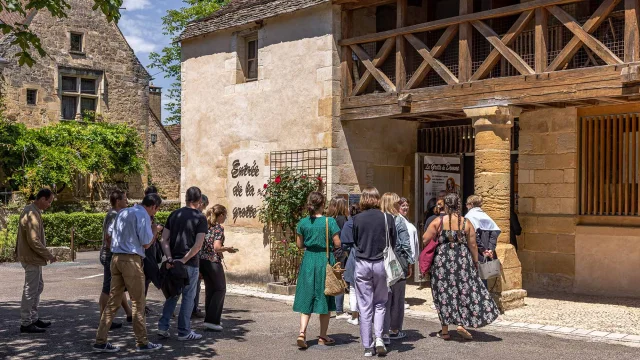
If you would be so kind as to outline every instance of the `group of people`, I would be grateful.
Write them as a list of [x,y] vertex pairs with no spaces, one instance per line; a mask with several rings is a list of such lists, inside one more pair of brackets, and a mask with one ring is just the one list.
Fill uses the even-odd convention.
[[[417,230],[406,217],[409,210],[409,202],[394,193],[380,194],[376,188],[370,187],[363,190],[359,204],[352,204],[348,215],[346,200],[339,198],[331,199],[326,217],[324,213],[326,199],[322,193],[314,192],[308,196],[308,215],[297,224],[297,247],[305,250],[299,273],[293,310],[301,313],[300,332],[297,338],[298,347],[305,350],[308,346],[306,333],[311,314],[319,314],[320,326],[319,345],[332,345],[336,341],[327,335],[331,311],[336,311],[336,319],[344,319],[359,327],[365,356],[384,355],[392,340],[406,337],[403,327],[406,282],[417,268],[420,248]],[[454,324],[459,335],[468,341],[473,338],[466,328],[478,328],[488,325],[498,318],[499,310],[478,270],[479,260],[496,257],[495,250],[500,229],[482,209],[482,197],[475,195],[468,198],[467,205],[469,212],[463,218],[460,197],[455,193],[450,193],[438,200],[434,214],[425,225],[426,230],[422,236],[424,247],[433,240],[437,244],[430,271],[432,295],[442,326],[437,337],[450,340],[449,326]],[[351,316],[344,311],[344,295],[334,297],[325,295],[326,266],[328,261],[331,266],[340,261],[345,268],[343,277],[347,284]],[[390,283],[385,265],[385,258],[392,250],[402,269],[403,276]]]
[[[146,297],[149,285],[153,284],[161,289],[166,298],[156,333],[163,338],[170,338],[169,326],[180,297],[182,297],[178,320],[178,341],[200,340],[202,336],[191,329],[191,318],[198,304],[201,278],[205,283],[204,328],[213,331],[223,331],[221,319],[226,293],[226,284],[223,261],[225,252],[234,253],[237,249],[225,246],[224,223],[227,217],[227,209],[222,205],[215,205],[207,210],[208,200],[197,187],[190,187],[186,193],[186,206],[170,213],[165,225],[156,223],[155,216],[162,203],[162,199],[154,187],[148,187],[141,203],[128,208],[127,194],[119,190],[112,191],[109,198],[111,205],[103,224],[103,235],[100,261],[104,267],[103,284],[99,302],[101,315],[93,352],[116,352],[121,350],[108,342],[108,332],[123,326],[113,321],[117,311],[122,307],[133,326],[137,351],[152,351],[160,349],[162,345],[150,342],[147,336],[146,317],[151,311],[146,305]],[[39,318],[38,311],[39,299],[43,289],[42,267],[50,263],[56,262],[56,258],[46,247],[42,212],[49,208],[55,196],[50,189],[42,189],[37,194],[34,201],[24,209],[20,217],[16,248],[17,258],[25,270],[25,281],[21,305],[21,333],[43,333],[52,323]],[[126,298],[125,293],[129,294],[131,307]]]

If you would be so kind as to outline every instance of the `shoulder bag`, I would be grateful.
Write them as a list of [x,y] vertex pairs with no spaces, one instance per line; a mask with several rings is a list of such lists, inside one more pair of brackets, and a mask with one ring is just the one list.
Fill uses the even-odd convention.
[[396,254],[391,246],[389,234],[389,230],[387,218],[387,214],[383,213],[385,221],[385,226],[386,246],[383,252],[384,260],[384,265],[387,278],[387,285],[390,287],[396,283],[404,278],[404,272]]
[[425,247],[420,254],[419,259],[419,263],[420,273],[424,275],[429,272],[435,255],[435,251],[439,243],[437,239],[440,235],[443,223],[443,219],[440,215],[440,224],[438,227],[435,235]]
[[324,294],[327,296],[336,296],[344,293],[346,288],[346,284],[342,278],[342,274],[344,271],[341,267],[340,261],[333,266],[330,265],[329,244],[329,233],[328,218],[325,218],[326,244],[326,250],[327,262],[326,266],[325,289]]

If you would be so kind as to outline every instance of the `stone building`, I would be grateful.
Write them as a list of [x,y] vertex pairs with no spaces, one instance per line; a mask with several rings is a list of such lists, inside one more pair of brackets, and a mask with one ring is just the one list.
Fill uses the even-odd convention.
[[[16,46],[11,46],[12,36],[7,35],[0,39],[0,56],[10,62],[3,69],[4,80],[3,93],[6,109],[4,113],[7,118],[21,122],[30,127],[41,127],[61,121],[103,121],[115,123],[125,123],[137,129],[145,143],[145,153],[149,166],[145,173],[125,180],[131,198],[139,198],[149,182],[156,184],[166,198],[178,199],[179,189],[179,147],[168,135],[161,122],[161,88],[150,86],[150,76],[138,59],[115,23],[108,23],[101,11],[92,10],[93,0],[70,0],[71,9],[67,11],[68,17],[62,19],[54,18],[46,11],[31,11],[26,18],[19,18],[14,14],[4,13],[0,15],[0,21],[27,24],[32,31],[38,35],[48,56],[36,58],[37,62],[33,67],[19,66],[15,55],[20,49]],[[81,181],[74,193],[67,196],[83,197],[88,195],[87,181]]]
[[[325,171],[329,195],[356,198],[361,189],[371,184],[383,191],[393,191],[411,200],[415,224],[422,223],[427,200],[432,156],[456,165],[461,184],[450,183],[465,198],[474,192],[486,198],[484,208],[502,229],[497,251],[503,265],[503,277],[492,287],[504,308],[521,306],[527,289],[640,297],[636,267],[640,243],[638,142],[640,98],[637,61],[639,55],[638,0],[481,0],[274,0],[233,2],[210,17],[189,24],[181,38],[183,56],[182,189],[194,184],[236,213],[227,229],[229,241],[245,251],[226,260],[236,276],[267,280],[271,251],[251,208],[260,204],[260,197],[246,197],[241,187],[260,186],[278,167],[287,166],[307,171]],[[260,169],[258,177],[238,176],[237,167],[254,164]],[[510,220],[518,217],[523,229],[516,242],[510,241]]]

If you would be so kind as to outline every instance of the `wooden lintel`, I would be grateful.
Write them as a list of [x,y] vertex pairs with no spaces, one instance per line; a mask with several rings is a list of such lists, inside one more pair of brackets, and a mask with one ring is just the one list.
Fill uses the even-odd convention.
[[393,3],[397,0],[335,0],[332,2],[336,5],[342,5],[343,10],[353,10],[368,7],[378,6]]
[[346,39],[339,41],[339,45],[344,46],[349,46],[355,44],[366,43],[383,40],[392,37],[413,33],[430,31],[445,28],[452,25],[457,25],[475,20],[479,21],[519,14],[528,10],[534,10],[537,8],[581,2],[585,0],[535,0],[527,2],[485,11],[474,13],[413,25],[400,28]]

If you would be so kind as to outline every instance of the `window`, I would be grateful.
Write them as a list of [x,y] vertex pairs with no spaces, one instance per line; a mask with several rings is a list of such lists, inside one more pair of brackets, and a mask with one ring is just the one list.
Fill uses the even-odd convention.
[[62,105],[61,114],[63,119],[70,120],[76,119],[78,113],[84,119],[94,120],[98,104],[98,83],[97,79],[92,77],[72,76],[62,76],[61,86],[62,96]]
[[75,52],[83,52],[83,34],[77,33],[70,33],[70,51]]
[[26,99],[27,105],[36,105],[37,101],[37,90],[33,89],[27,89],[26,94]]
[[245,74],[246,81],[257,80],[258,76],[258,39],[255,37],[246,38],[246,51]]
[[612,111],[609,115],[582,115],[579,119],[579,194],[579,214],[587,216],[639,216],[639,199],[640,195],[638,187],[640,173],[639,162],[640,158],[639,115],[637,111],[620,113]]

